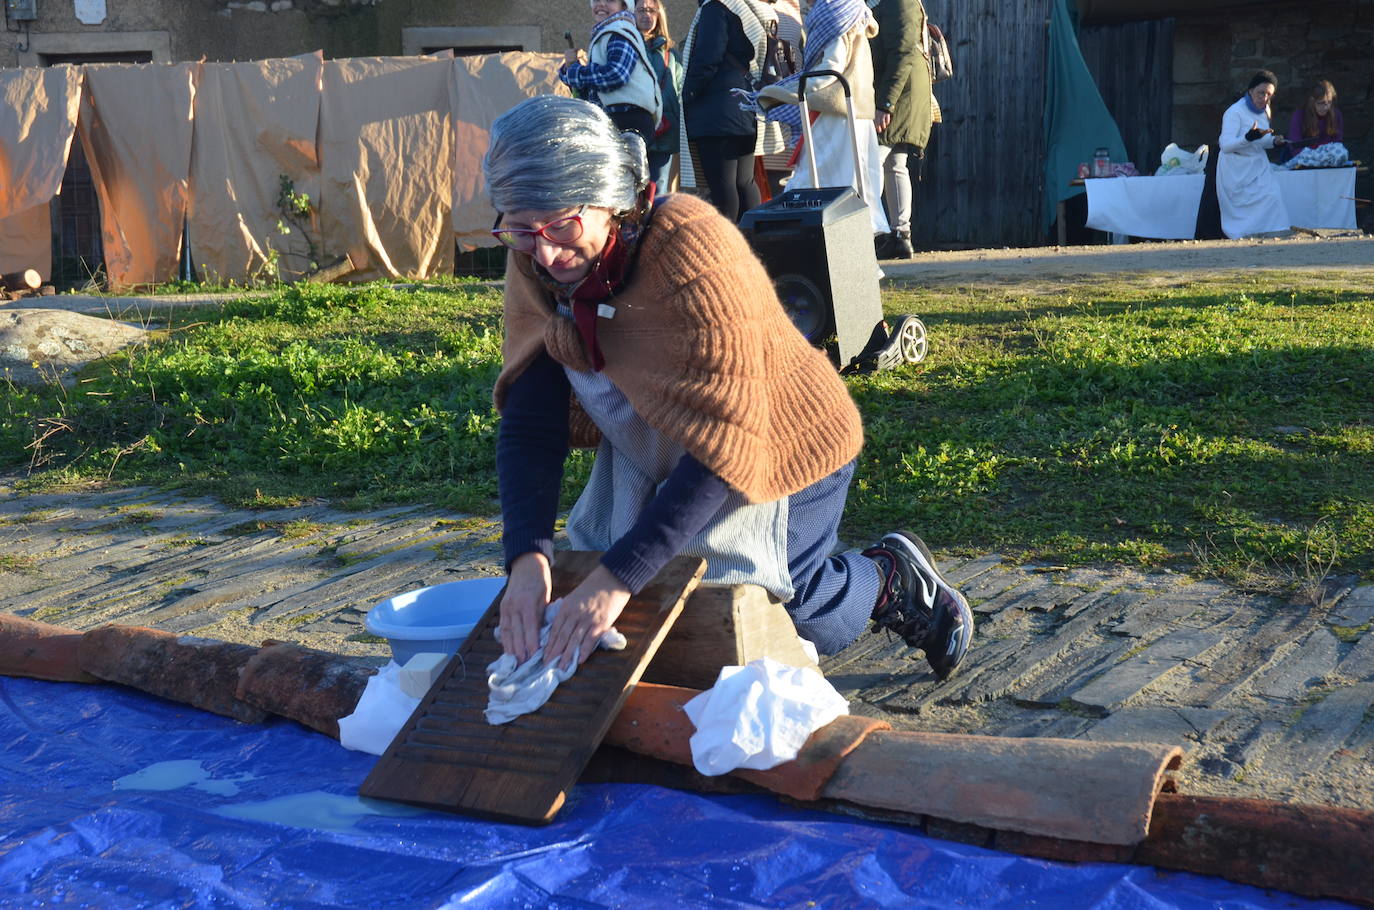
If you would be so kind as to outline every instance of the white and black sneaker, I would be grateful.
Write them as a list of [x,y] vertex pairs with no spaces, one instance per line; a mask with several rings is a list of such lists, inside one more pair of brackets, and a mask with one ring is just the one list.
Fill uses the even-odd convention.
[[878,566],[884,580],[872,618],[878,628],[894,631],[911,647],[921,649],[936,676],[942,680],[950,676],[965,656],[973,635],[973,615],[966,598],[941,575],[929,550],[919,536],[907,531],[896,531],[886,535],[876,544],[862,552]]

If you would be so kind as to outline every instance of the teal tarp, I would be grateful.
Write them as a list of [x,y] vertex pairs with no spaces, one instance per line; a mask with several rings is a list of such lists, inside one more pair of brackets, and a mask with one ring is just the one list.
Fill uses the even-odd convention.
[[1105,104],[1080,51],[1074,26],[1065,0],[1052,0],[1051,20],[1049,33],[1045,109],[1046,182],[1044,224],[1047,229],[1055,220],[1058,202],[1083,192],[1083,188],[1070,186],[1070,181],[1076,177],[1078,164],[1092,161],[1095,150],[1104,147],[1109,149],[1112,161],[1125,162],[1127,155],[1120,132]]

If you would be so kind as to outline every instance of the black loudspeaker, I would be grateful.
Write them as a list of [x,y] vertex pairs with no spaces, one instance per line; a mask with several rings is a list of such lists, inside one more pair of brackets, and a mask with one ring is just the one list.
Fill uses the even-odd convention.
[[866,348],[883,319],[879,289],[879,277],[870,212],[862,199],[849,187],[790,190],[764,204],[745,212],[738,225],[772,278],[781,302],[799,331],[813,344],[821,347],[833,335],[836,339],[841,367],[848,365]]

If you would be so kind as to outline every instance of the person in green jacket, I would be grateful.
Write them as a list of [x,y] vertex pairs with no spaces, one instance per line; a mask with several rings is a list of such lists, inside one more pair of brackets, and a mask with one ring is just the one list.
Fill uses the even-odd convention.
[[927,19],[921,0],[869,0],[880,30],[870,43],[874,69],[875,123],[883,157],[884,201],[892,232],[877,239],[877,251],[880,259],[909,259],[913,254],[911,239],[912,196],[911,169],[914,164],[919,171],[931,130],[932,118],[930,66],[925,52]]
[[681,123],[681,88],[684,74],[670,35],[667,14],[659,0],[638,0],[635,7],[637,25],[644,38],[655,76],[659,82],[663,106],[659,131],[647,144],[649,175],[659,194],[668,193],[674,155],[679,151]]

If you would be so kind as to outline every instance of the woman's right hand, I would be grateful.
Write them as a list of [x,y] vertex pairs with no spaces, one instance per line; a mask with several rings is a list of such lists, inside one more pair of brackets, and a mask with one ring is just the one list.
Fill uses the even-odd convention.
[[500,606],[500,618],[501,642],[504,653],[513,655],[519,664],[531,658],[539,646],[539,635],[545,611],[551,597],[551,575],[549,562],[541,552],[528,552],[518,557],[512,562],[505,591]]

